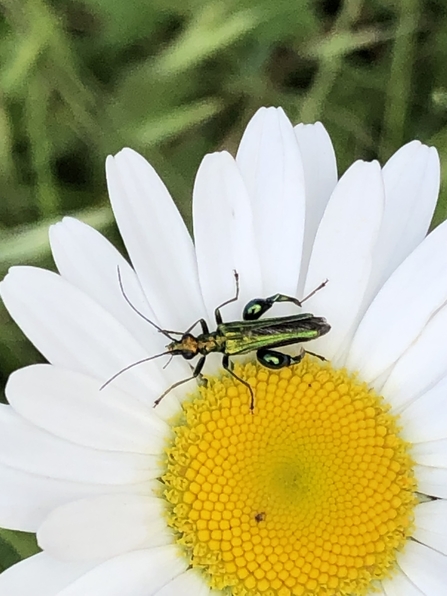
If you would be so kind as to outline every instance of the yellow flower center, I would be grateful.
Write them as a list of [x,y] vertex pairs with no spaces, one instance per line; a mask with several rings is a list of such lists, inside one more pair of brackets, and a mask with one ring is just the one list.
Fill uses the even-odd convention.
[[402,549],[412,530],[416,486],[407,444],[399,437],[397,423],[383,399],[348,373],[307,357],[300,365],[273,372],[255,364],[237,365],[235,372],[250,383],[255,393],[255,412],[249,410],[250,397],[244,385],[228,375],[210,380],[195,398],[184,403],[182,415],[174,424],[174,436],[167,450],[164,497],[168,503],[168,522],[193,567],[201,569],[210,586],[235,596],[363,596],[374,589],[374,581],[392,575],[397,550]]

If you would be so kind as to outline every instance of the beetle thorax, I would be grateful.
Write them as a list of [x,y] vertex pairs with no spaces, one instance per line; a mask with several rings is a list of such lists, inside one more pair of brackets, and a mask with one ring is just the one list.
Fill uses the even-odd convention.
[[192,358],[199,353],[199,348],[197,338],[190,334],[184,334],[179,341],[172,341],[167,347],[169,352],[175,355],[181,355],[187,359]]

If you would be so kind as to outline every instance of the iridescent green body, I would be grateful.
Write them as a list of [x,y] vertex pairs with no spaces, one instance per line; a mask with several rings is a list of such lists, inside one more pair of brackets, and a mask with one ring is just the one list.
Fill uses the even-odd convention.
[[261,319],[253,321],[233,322],[223,323],[218,326],[217,333],[222,335],[225,340],[225,353],[229,355],[243,354],[263,348],[275,348],[308,341],[316,338],[328,332],[330,328],[325,319],[320,317],[315,317],[311,314],[304,313],[296,315],[273,318]]
[[[211,353],[223,353],[222,365],[224,369],[248,387],[251,397],[250,409],[254,409],[254,395],[251,386],[232,371],[230,357],[255,352],[259,362],[268,368],[277,369],[299,363],[307,352],[324,360],[323,357],[303,349],[295,356],[276,351],[277,348],[305,342],[315,339],[329,332],[330,326],[324,318],[308,313],[272,318],[259,318],[277,302],[291,302],[301,307],[301,302],[296,298],[280,294],[276,294],[267,298],[258,298],[250,301],[244,308],[242,321],[223,322],[220,310],[224,305],[237,300],[239,288],[236,274],[236,297],[215,308],[216,330],[210,332],[206,320],[200,319],[176,340],[171,337],[172,341],[167,346],[167,354],[180,355],[187,360],[200,356],[191,378],[180,381],[167,390],[200,375],[207,356]],[[203,332],[196,337],[190,332],[199,323]],[[156,406],[167,392],[166,392],[155,402]],[[324,286],[325,282],[310,295]]]
[[[277,348],[305,342],[315,339],[329,332],[330,326],[323,317],[317,317],[309,313],[262,319],[260,317],[276,303],[287,302],[301,307],[303,302],[326,285],[327,280],[321,284],[301,302],[297,298],[278,293],[266,298],[256,298],[247,303],[243,310],[241,321],[223,322],[220,309],[226,305],[237,300],[239,296],[239,276],[235,270],[234,274],[236,285],[236,295],[219,306],[215,310],[216,331],[210,331],[206,319],[199,319],[184,332],[170,331],[162,328],[139,312],[132,304],[124,293],[119,268],[118,276],[123,296],[132,308],[149,323],[172,341],[166,346],[166,351],[133,363],[112,376],[102,387],[106,386],[118,376],[133,367],[164,355],[179,355],[188,360],[200,356],[191,376],[172,384],[154,403],[154,407],[174,388],[199,376],[204,366],[207,355],[217,352],[223,354],[222,365],[226,371],[247,387],[251,396],[250,409],[254,410],[254,393],[249,383],[236,375],[231,368],[230,357],[255,352],[259,362],[267,368],[278,369],[300,363],[306,352],[324,360],[322,356],[302,349],[295,357],[275,350]],[[195,326],[200,324],[202,332],[196,336],[191,333]]]
[[213,352],[218,352],[230,356],[240,355],[266,348],[271,349],[309,341],[327,333],[331,329],[325,319],[308,313],[295,315],[247,321],[238,321],[221,323],[217,325],[216,331],[211,332],[207,330],[196,337],[189,333],[185,333],[178,341],[171,342],[167,347],[168,352],[177,355],[182,355],[188,358],[197,355],[205,356]]

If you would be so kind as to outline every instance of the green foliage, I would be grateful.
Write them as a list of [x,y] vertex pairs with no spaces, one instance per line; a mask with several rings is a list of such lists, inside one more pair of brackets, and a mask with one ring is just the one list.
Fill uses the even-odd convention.
[[[433,226],[447,218],[447,12],[442,0],[346,0],[342,1],[280,0],[104,0],[0,0],[3,9],[0,29],[0,275],[12,264],[27,263],[51,266],[46,231],[49,224],[68,212],[90,223],[118,242],[107,200],[104,173],[104,156],[128,145],[143,153],[163,176],[188,224],[193,176],[204,154],[224,147],[233,150],[249,117],[261,105],[282,105],[294,121],[322,120],[333,138],[341,172],[356,158],[386,160],[399,146],[415,137],[438,148],[443,166],[442,191]],[[0,363],[4,380],[13,369],[40,358],[0,308]],[[0,555],[4,566],[25,555],[17,544],[0,536]]]
[[14,532],[10,530],[0,529],[0,573],[15,563],[19,562],[21,560],[39,552],[39,548],[37,545],[35,535],[23,532]]
[[[47,0],[0,0],[4,7],[4,18],[0,25],[0,154],[2,166],[0,174],[0,230],[6,232],[2,246],[22,233],[23,225],[44,229],[48,222],[64,213],[99,208],[106,204],[103,165],[105,155],[127,144],[144,153],[162,173],[187,218],[193,177],[202,155],[222,146],[232,147],[249,117],[259,105],[283,105],[294,120],[322,119],[334,138],[342,171],[355,157],[378,157],[384,160],[404,142],[416,137],[428,143],[435,139],[443,156],[446,150],[447,91],[445,87],[447,19],[442,3],[404,0],[394,2],[351,0],[336,2],[300,0],[259,1],[135,0],[127,4],[116,0],[94,0],[51,2]],[[33,261],[45,250],[37,239]],[[25,229],[31,252],[36,238]]]

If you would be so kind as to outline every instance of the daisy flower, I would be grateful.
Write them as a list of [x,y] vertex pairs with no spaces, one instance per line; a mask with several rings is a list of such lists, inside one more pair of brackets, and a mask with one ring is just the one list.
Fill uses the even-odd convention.
[[[320,123],[293,127],[281,109],[263,108],[250,120],[234,159],[227,151],[205,156],[196,177],[193,200],[194,243],[162,181],[143,158],[128,148],[107,160],[107,180],[113,208],[132,266],[97,231],[69,217],[51,229],[50,241],[59,274],[33,267],[13,267],[1,285],[1,294],[9,313],[50,364],[28,366],[12,374],[5,390],[9,403],[0,407],[0,526],[36,533],[42,551],[5,571],[0,577],[1,596],[348,596],[442,596],[447,584],[447,362],[443,350],[447,329],[447,222],[426,236],[440,186],[437,151],[414,141],[404,146],[381,168],[377,162],[356,161],[338,181],[335,156],[328,134]],[[200,377],[170,390],[155,409],[154,402],[175,383],[192,375],[190,363],[178,354],[167,366],[167,356],[130,366],[164,351],[168,339],[144,318],[177,337],[201,317],[215,330],[214,309],[234,296],[234,270],[239,274],[240,298],[221,307],[223,321],[241,321],[244,305],[254,298],[280,294],[302,298],[328,279],[328,284],[305,302],[303,311],[328,320],[330,332],[302,346],[326,358],[325,362],[307,353],[299,364],[273,369],[256,362],[255,352],[234,360],[234,376],[221,369],[222,354],[210,354]],[[302,312],[293,303],[275,304],[266,316],[281,317]],[[251,411],[249,385],[256,400]],[[284,350],[296,356],[299,345]],[[129,367],[100,390],[105,381]]]

